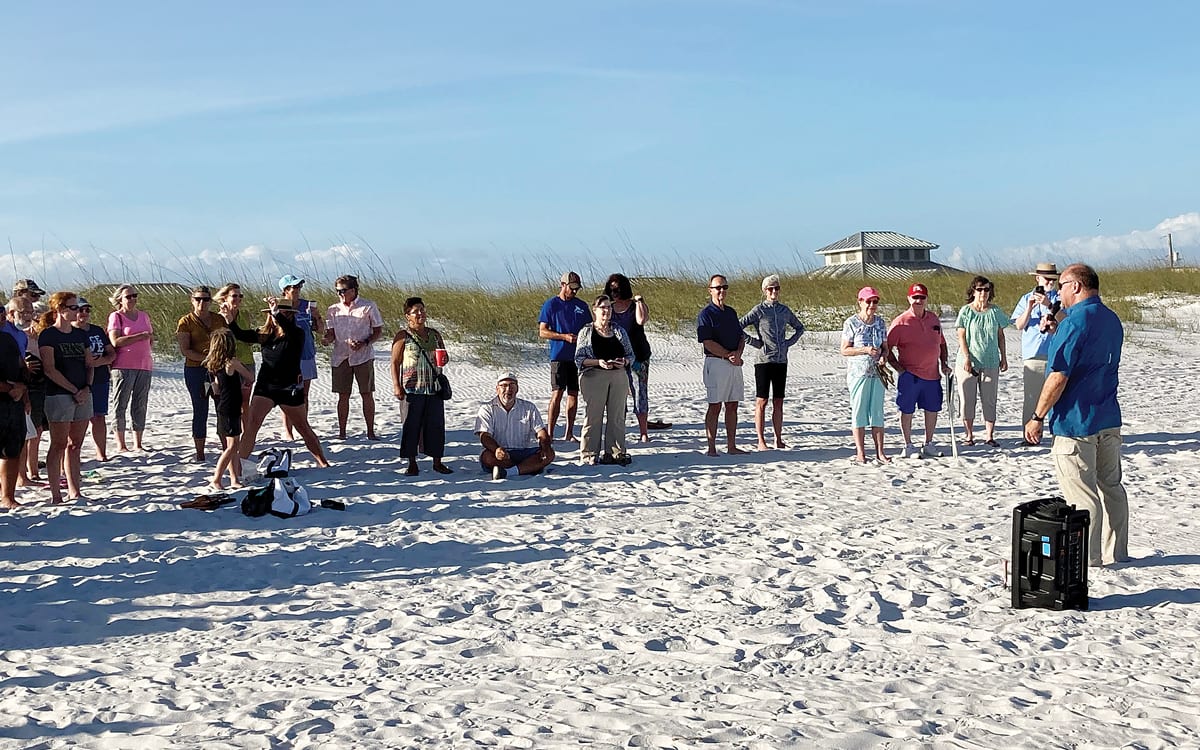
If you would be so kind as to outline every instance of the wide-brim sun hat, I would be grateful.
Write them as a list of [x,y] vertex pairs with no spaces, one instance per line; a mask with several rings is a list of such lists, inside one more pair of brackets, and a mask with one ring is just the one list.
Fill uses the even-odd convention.
[[1028,275],[1034,276],[1041,276],[1057,278],[1060,275],[1058,271],[1055,263],[1038,263],[1034,271],[1028,273]]

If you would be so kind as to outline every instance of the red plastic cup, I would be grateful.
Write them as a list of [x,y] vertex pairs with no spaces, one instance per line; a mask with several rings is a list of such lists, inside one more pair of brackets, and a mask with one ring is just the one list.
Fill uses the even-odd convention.
[[448,362],[448,350],[441,348],[435,350],[435,362],[438,367],[444,367]]

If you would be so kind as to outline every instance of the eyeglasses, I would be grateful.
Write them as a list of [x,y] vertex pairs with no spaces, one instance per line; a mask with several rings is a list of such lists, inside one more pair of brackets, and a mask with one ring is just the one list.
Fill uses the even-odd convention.
[[80,305],[76,304],[70,305],[64,305],[61,309],[73,311],[80,311]]
[[719,285],[710,286],[709,288],[712,290],[724,291],[729,289],[729,284]]
[[1060,288],[1067,284],[1074,284],[1078,285],[1078,288],[1082,289],[1082,282],[1078,280],[1072,279],[1066,280],[1060,279],[1059,284]]
[[913,295],[909,298],[914,302],[919,301],[923,301],[928,298],[924,295]]
[[339,295],[343,295],[347,293],[356,289],[357,288],[335,288],[335,292]]
[[612,306],[608,304],[602,305],[597,305],[595,309],[599,311],[611,311]]
[[206,303],[212,301],[212,297],[192,297],[193,301]]
[[130,293],[125,295],[124,294],[124,298],[129,299],[136,299],[139,297],[138,293]]

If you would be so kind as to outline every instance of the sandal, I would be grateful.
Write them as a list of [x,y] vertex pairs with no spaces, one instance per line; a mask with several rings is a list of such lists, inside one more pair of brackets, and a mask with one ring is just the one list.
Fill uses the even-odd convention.
[[666,423],[660,420],[655,420],[647,422],[647,429],[659,430],[670,429],[674,425],[671,423]]
[[966,446],[974,446],[976,445],[976,441],[972,438],[968,439],[963,440],[963,445]]
[[433,465],[433,469],[438,473],[443,474],[452,474],[453,470],[443,464],[438,463]]
[[999,448],[1000,446],[999,442],[994,439],[985,440],[985,444],[991,447],[995,448]]

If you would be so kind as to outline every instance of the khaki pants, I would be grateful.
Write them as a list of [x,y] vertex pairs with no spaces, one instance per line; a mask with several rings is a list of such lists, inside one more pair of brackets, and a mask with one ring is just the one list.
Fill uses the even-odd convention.
[[1122,484],[1122,476],[1120,448],[1122,441],[1119,428],[1111,428],[1087,437],[1071,437],[1055,436],[1051,449],[1057,476],[1065,501],[1079,509],[1087,509],[1091,516],[1089,547],[1089,564],[1095,566],[1128,560],[1128,505],[1126,492]]
[[959,381],[959,390],[962,412],[961,416],[965,422],[975,420],[977,397],[981,403],[984,422],[996,422],[999,368],[996,368],[983,368],[979,370],[979,377],[975,377],[960,369],[956,374]]
[[1023,390],[1024,398],[1021,425],[1027,424],[1032,418],[1035,413],[1038,400],[1045,381],[1046,359],[1026,359],[1023,363]]
[[589,461],[600,453],[601,439],[603,435],[603,454],[616,457],[625,453],[625,411],[629,390],[629,383],[624,368],[608,370],[594,368],[580,375],[580,390],[584,403],[584,417],[582,430],[580,455],[581,461]]

